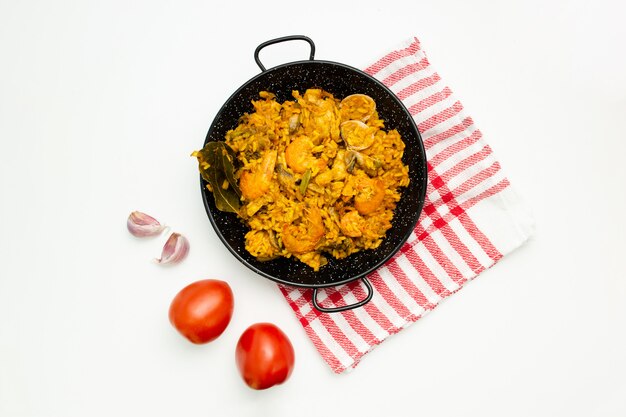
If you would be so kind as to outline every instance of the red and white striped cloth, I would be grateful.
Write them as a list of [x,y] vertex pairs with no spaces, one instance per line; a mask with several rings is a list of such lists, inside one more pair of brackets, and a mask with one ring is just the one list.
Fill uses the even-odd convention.
[[[355,367],[364,355],[390,336],[418,320],[469,281],[527,240],[533,231],[532,220],[515,194],[491,150],[461,104],[430,64],[418,39],[414,38],[384,56],[364,71],[382,81],[401,99],[412,115],[423,137],[428,159],[428,186],[424,208],[417,225],[407,242],[389,262],[368,277],[374,289],[373,299],[363,307],[341,313],[325,314],[318,312],[311,304],[312,290],[287,287],[279,287],[319,352],[335,372],[340,373]],[[330,307],[353,303],[365,297],[366,290],[360,280],[349,285],[319,291],[318,300],[323,306]]]

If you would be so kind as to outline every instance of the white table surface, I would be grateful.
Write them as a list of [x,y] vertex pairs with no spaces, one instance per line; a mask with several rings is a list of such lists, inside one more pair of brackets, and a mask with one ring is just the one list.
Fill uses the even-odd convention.
[[[4,1],[0,2],[0,411],[2,417],[141,416],[321,416],[325,415],[534,416],[626,416],[626,133],[626,60],[624,52],[626,7],[619,1],[508,1],[316,2],[108,1]],[[315,39],[318,57],[361,67],[407,37],[419,36],[432,64],[465,105],[512,181],[534,213],[538,229],[533,239],[439,306],[434,312],[370,352],[351,374],[335,375],[322,360],[274,284],[253,274],[229,254],[214,234],[202,205],[195,162],[188,154],[200,146],[218,108],[237,87],[259,72],[251,56],[258,43],[279,36],[302,33]],[[166,315],[173,295],[189,282],[210,277],[228,280],[236,296],[236,309],[230,326],[218,340],[202,347],[189,344],[171,328]],[[243,329],[256,321],[274,322],[290,336],[298,357],[294,373],[286,384],[261,393],[249,389],[241,381],[234,365],[234,346]],[[164,269],[150,261],[159,254],[165,236],[143,242],[129,236],[124,222],[132,209],[148,212],[190,238],[190,256],[180,265]],[[268,66],[306,57],[306,47],[275,47],[264,56]]]

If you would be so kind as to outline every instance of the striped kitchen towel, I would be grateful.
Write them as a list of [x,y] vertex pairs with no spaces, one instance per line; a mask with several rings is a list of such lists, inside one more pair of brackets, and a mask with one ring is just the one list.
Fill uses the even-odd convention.
[[[391,260],[368,277],[374,289],[373,299],[363,307],[341,313],[325,314],[316,310],[311,303],[312,290],[280,286],[281,290],[319,352],[335,372],[340,373],[355,367],[364,355],[390,336],[416,321],[487,268],[525,242],[532,233],[534,223],[505,176],[491,149],[461,104],[429,62],[417,37],[406,42],[364,70],[387,85],[403,102],[413,117],[422,135],[428,159],[428,186],[424,208],[416,227],[407,242]],[[365,297],[367,291],[360,280],[348,285],[319,291],[318,300],[326,308],[355,302]]]

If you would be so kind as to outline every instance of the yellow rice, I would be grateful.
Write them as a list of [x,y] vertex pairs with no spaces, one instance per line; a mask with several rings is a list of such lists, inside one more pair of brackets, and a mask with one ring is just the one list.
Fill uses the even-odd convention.
[[[390,227],[394,209],[401,196],[400,188],[409,184],[408,168],[401,160],[405,146],[397,130],[386,131],[370,98],[358,95],[342,102],[329,93],[319,89],[309,89],[303,95],[294,90],[292,99],[279,104],[271,92],[261,92],[258,100],[253,101],[254,111],[241,117],[238,126],[226,134],[226,142],[236,153],[241,167],[234,173],[242,192],[242,205],[238,215],[251,229],[246,235],[246,249],[258,259],[267,260],[279,257],[294,257],[316,270],[327,263],[327,256],[343,258],[358,251],[378,248]],[[355,128],[356,136],[349,138],[351,128]],[[360,122],[344,123],[353,118],[358,118]]]

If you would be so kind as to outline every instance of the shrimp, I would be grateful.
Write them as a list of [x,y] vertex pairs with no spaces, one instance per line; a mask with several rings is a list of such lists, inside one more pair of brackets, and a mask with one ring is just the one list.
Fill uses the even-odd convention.
[[283,244],[286,250],[294,254],[302,254],[313,251],[318,243],[325,234],[325,229],[320,210],[314,206],[313,208],[306,210],[307,214],[303,218],[299,225],[291,224],[285,224],[283,228],[282,239]]
[[309,138],[305,136],[299,136],[289,144],[285,150],[285,160],[288,166],[296,173],[303,173],[308,169],[314,170],[314,168],[321,169],[326,166],[326,162],[322,159],[316,158],[313,154],[313,149],[315,146]]
[[371,214],[379,208],[383,202],[385,195],[385,184],[379,179],[374,179],[367,177],[362,177],[357,180],[356,187],[357,192],[354,199],[354,205],[358,212],[363,215]]
[[351,237],[361,237],[363,234],[364,220],[361,216],[358,211],[349,211],[341,217],[340,224],[340,228],[344,235]]
[[260,165],[256,166],[253,171],[244,171],[241,175],[239,187],[245,200],[253,200],[262,196],[269,190],[274,170],[277,157],[277,151],[273,150],[266,153],[262,160]]

